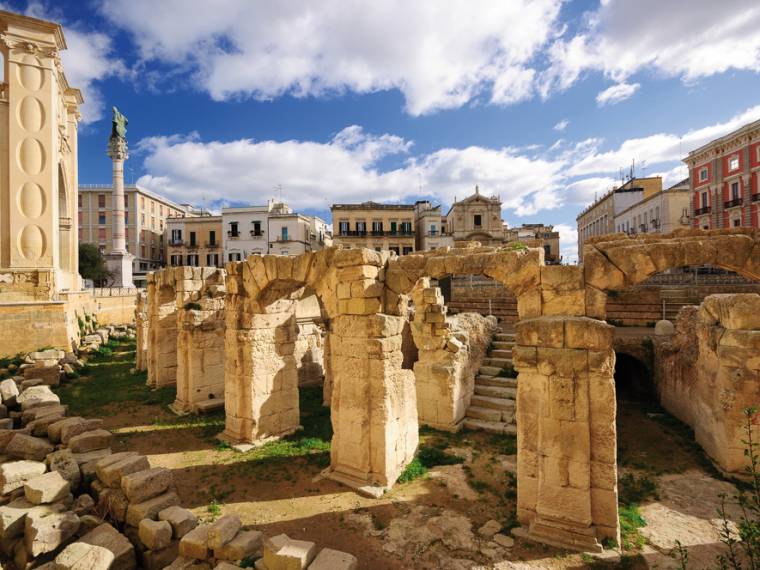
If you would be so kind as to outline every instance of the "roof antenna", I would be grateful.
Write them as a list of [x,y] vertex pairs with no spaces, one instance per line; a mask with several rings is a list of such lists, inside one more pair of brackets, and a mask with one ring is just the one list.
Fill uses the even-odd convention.
[[282,186],[281,184],[277,184],[274,188],[278,193],[278,199],[281,204],[282,202]]

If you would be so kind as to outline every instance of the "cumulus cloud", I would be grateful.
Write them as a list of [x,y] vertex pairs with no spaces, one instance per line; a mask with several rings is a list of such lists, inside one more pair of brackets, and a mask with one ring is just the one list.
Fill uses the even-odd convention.
[[576,227],[566,224],[554,224],[554,230],[560,233],[560,253],[563,259],[563,263],[577,263],[578,259],[578,237]]
[[180,0],[105,0],[101,12],[132,35],[144,61],[154,60],[193,69],[195,82],[218,101],[238,97],[269,99],[287,94],[299,97],[339,93],[345,90],[364,93],[398,88],[406,99],[406,109],[412,116],[460,106],[489,91],[494,104],[510,104],[532,97],[535,71],[530,65],[550,39],[555,36],[561,0],[481,0],[475,4],[466,0],[453,0],[442,7],[438,0],[365,2],[344,2],[340,0],[275,2]]
[[598,106],[613,105],[623,101],[629,98],[639,89],[640,85],[639,83],[627,84],[629,83],[619,83],[604,90],[597,94],[596,99]]
[[563,119],[554,125],[553,129],[556,131],[564,131],[570,123],[570,121],[566,119]]

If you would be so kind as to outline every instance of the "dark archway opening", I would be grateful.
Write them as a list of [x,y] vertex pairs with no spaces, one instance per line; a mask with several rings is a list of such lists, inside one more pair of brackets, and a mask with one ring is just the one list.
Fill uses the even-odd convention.
[[628,354],[622,353],[616,353],[615,376],[616,394],[618,401],[653,402],[657,402],[657,396],[651,373],[647,366],[643,362],[637,358]]

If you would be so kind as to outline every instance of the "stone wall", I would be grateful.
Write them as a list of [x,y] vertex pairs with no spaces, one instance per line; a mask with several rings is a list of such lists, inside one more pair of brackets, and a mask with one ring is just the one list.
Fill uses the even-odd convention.
[[663,407],[694,429],[696,440],[722,472],[735,477],[746,478],[744,469],[747,464],[742,440],[746,439],[743,409],[760,404],[760,294],[735,294],[708,296],[699,308],[691,307],[682,310],[676,322],[676,333],[671,337],[656,337],[656,385]]
[[136,361],[135,366],[136,370],[141,371],[147,370],[148,364],[147,360],[148,348],[148,327],[149,329],[147,291],[141,291],[136,294],[135,314],[136,336]]
[[170,268],[148,274],[147,281],[148,307],[148,316],[149,324],[148,328],[147,371],[147,385],[158,388],[176,383],[177,355],[177,300],[175,268]]
[[[459,431],[474,391],[475,376],[486,353],[497,324],[495,317],[484,317],[472,313],[446,317],[446,310],[440,289],[431,287],[428,279],[422,279],[412,294],[415,310],[411,328],[418,351],[418,359],[414,364],[419,420],[420,424],[447,431]],[[441,327],[445,322],[450,328]]]

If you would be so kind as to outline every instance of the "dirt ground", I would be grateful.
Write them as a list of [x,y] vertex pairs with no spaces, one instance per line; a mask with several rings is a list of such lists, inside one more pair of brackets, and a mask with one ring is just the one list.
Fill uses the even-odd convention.
[[397,485],[381,499],[367,499],[338,484],[318,477],[329,462],[329,411],[314,403],[322,400],[318,389],[302,389],[302,434],[243,455],[220,443],[214,436],[223,429],[223,415],[177,418],[165,408],[173,394],[150,394],[144,386],[144,375],[130,374],[132,352],[122,351],[112,361],[93,364],[93,377],[76,380],[81,385],[63,392],[62,399],[74,402],[80,390],[104,391],[103,399],[94,399],[76,413],[103,417],[107,427],[118,435],[114,451],[133,450],[146,454],[152,465],[172,468],[182,504],[207,520],[232,512],[239,514],[245,524],[271,535],[282,533],[357,555],[361,570],[434,569],[582,568],[587,567],[678,568],[678,560],[668,555],[677,539],[689,549],[689,568],[713,567],[718,541],[720,493],[732,495],[737,489],[719,478],[683,426],[659,411],[652,412],[638,404],[619,406],[618,425],[620,476],[631,475],[637,486],[652,487],[637,509],[646,525],[631,534],[634,546],[621,557],[614,551],[602,560],[520,540],[508,549],[479,533],[478,529],[490,519],[498,522],[505,536],[515,524],[515,438],[472,432],[449,434],[421,429],[421,446],[439,449],[448,457],[460,457],[461,463],[431,467],[423,477]]

